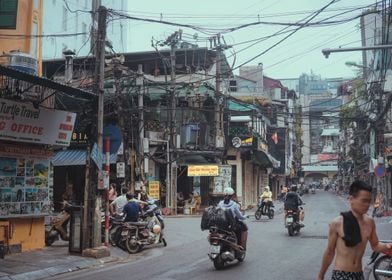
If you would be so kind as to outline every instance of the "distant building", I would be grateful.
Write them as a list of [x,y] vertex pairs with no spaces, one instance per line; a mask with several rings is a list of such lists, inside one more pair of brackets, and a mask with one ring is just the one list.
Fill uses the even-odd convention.
[[[97,6],[102,5],[115,10],[126,11],[128,6],[128,1],[124,0],[104,0],[100,1],[94,0],[90,1],[86,0],[82,1],[72,0],[73,1],[48,0],[44,1],[43,26],[43,35],[75,34],[70,36],[44,37],[42,41],[43,47],[43,59],[61,58],[64,50],[68,49],[72,50],[79,56],[85,56],[89,54],[92,45],[91,40],[92,15],[91,12]],[[118,53],[126,51],[127,40],[128,20],[112,20],[108,22],[107,31],[107,40],[111,42],[114,50]],[[59,18],[54,19],[53,15],[58,15]]]

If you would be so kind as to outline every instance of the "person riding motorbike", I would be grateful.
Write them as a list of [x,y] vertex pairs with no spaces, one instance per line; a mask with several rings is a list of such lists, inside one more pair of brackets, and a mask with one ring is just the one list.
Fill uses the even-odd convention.
[[[297,192],[297,186],[292,186],[286,196],[286,198],[284,204],[284,211],[291,210],[298,213],[299,213],[299,220],[302,221],[303,221],[304,213],[303,209],[299,206],[303,205],[303,202],[300,196]],[[300,225],[303,226],[303,224]]]
[[272,202],[272,193],[269,186],[265,186],[264,189],[263,193],[260,196],[261,204],[260,208],[261,207],[263,213],[268,213],[269,207],[271,206]]
[[139,216],[142,211],[139,200],[135,199],[133,194],[127,193],[126,196],[128,203],[124,206],[123,211],[123,212],[125,215],[125,222],[138,222],[139,220]]
[[248,228],[244,221],[247,218],[241,212],[237,203],[233,200],[232,199],[234,194],[234,190],[230,187],[226,187],[224,190],[224,199],[219,202],[217,206],[218,207],[225,208],[229,208],[232,212],[236,220],[236,228],[235,232],[239,241],[239,245],[245,250],[246,250],[246,246],[248,233]]

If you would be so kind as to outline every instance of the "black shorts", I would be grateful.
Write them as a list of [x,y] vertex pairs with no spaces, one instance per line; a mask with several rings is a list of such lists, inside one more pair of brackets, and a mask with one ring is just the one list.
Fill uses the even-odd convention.
[[331,280],[364,280],[364,276],[363,272],[350,272],[337,270],[333,270]]

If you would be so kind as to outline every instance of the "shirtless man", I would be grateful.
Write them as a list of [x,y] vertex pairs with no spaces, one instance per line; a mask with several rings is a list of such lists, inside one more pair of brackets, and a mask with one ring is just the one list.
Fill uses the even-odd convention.
[[[354,181],[350,187],[349,195],[349,199],[351,207],[351,213],[347,212],[342,214],[352,214],[351,217],[355,217],[358,224],[353,226],[352,224],[344,226],[344,221],[342,215],[334,219],[330,225],[327,248],[324,253],[320,270],[317,280],[324,280],[324,276],[329,266],[332,262],[336,253],[334,269],[332,275],[332,280],[363,280],[364,276],[362,270],[362,259],[368,240],[374,252],[382,252],[392,248],[392,243],[386,244],[380,243],[376,232],[376,228],[374,220],[366,214],[369,208],[371,201],[371,194],[372,188],[363,181]],[[344,229],[352,232],[351,236],[345,236]],[[352,229],[359,225],[359,232]]]

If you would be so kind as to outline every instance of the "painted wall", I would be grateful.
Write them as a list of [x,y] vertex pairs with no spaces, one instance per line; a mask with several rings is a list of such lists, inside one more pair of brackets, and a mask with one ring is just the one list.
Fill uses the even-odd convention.
[[[19,50],[23,52],[28,53],[38,59],[38,74],[41,75],[42,69],[41,65],[42,60],[41,53],[41,40],[36,37],[30,37],[30,35],[42,35],[42,10],[43,4],[42,0],[19,0],[18,3],[16,29],[0,29],[1,34],[6,36],[0,36],[0,53],[12,50]],[[16,39],[6,35],[21,35],[21,37]]]

